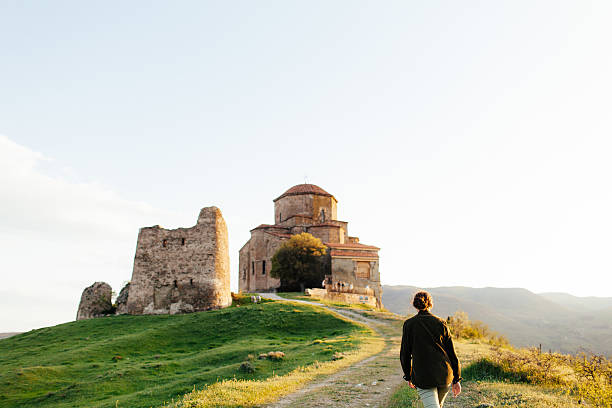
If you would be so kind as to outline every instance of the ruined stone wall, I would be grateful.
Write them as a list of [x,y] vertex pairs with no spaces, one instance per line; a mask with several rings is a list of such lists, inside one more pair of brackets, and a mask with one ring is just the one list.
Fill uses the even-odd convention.
[[139,233],[132,278],[127,303],[127,311],[131,314],[157,314],[191,312],[226,307],[231,304],[230,287],[230,275],[227,227],[219,209],[215,207],[208,207],[201,210],[197,223],[194,227],[169,230],[157,226],[141,229]]

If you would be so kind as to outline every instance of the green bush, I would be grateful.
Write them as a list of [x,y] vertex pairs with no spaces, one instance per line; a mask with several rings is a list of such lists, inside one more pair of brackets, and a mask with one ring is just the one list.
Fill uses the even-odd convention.
[[503,381],[505,380],[515,382],[529,382],[527,376],[501,364],[488,358],[481,358],[468,366],[462,370],[462,375],[466,380],[481,381]]
[[249,361],[245,361],[243,362],[242,362],[239,368],[239,371],[243,373],[249,373],[247,374],[253,373],[256,371],[255,366]]

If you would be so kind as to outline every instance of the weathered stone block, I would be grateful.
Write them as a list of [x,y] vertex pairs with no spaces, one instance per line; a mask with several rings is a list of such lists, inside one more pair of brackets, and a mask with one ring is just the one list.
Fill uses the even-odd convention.
[[128,313],[127,306],[127,299],[128,301],[130,283],[127,283],[121,290],[116,300],[116,314],[126,314]]
[[88,319],[103,316],[109,314],[114,314],[114,310],[111,302],[112,294],[112,289],[110,285],[104,282],[97,282],[83,290],[77,314],[76,320]]

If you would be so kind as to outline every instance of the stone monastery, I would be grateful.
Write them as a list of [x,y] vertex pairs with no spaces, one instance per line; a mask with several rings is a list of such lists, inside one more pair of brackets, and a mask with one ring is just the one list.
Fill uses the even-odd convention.
[[[121,290],[115,305],[111,304],[111,287],[103,282],[97,282],[84,290],[77,314],[79,320],[111,314],[175,314],[222,308],[231,305],[229,256],[227,226],[218,207],[208,207],[201,210],[196,225],[188,228],[166,229],[159,226],[140,228],[131,281]],[[337,199],[320,187],[310,184],[301,184],[291,188],[274,200],[275,224],[263,224],[251,230],[251,239],[239,250],[239,290],[247,292],[274,292],[280,285],[280,281],[270,276],[272,257],[283,241],[298,233],[307,232],[322,240],[327,247],[326,274],[321,288],[311,288],[306,291],[315,297],[350,303],[364,303],[381,308],[382,289],[380,284],[378,247],[359,244],[359,239],[348,235],[348,222],[337,220]]]
[[274,200],[274,224],[262,224],[251,230],[251,237],[239,251],[239,290],[249,292],[275,291],[280,285],[280,280],[270,277],[271,258],[283,241],[298,233],[307,232],[320,239],[328,248],[327,255],[330,259],[331,270],[325,279],[324,289],[314,289],[310,292],[316,296],[351,303],[365,303],[381,307],[382,288],[380,283],[378,247],[360,244],[359,238],[348,235],[348,222],[337,220],[337,201],[335,197],[318,186],[311,184],[300,184],[291,188]]

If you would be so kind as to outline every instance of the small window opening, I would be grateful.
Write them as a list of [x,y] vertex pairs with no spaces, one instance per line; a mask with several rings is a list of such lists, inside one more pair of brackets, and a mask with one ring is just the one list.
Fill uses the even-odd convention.
[[322,208],[321,211],[321,222],[325,222],[325,212]]
[[279,223],[282,222],[282,213],[279,212]]
[[177,280],[174,280],[174,288],[178,288],[178,285]]
[[163,240],[162,241],[162,247],[165,247],[163,248],[167,247],[167,240],[165,239]]
[[255,273],[255,264],[253,260],[251,267],[252,265],[252,275],[256,274]]
[[185,245],[185,238],[182,238],[181,241],[181,245]]
[[190,285],[193,286],[193,278],[190,278]]
[[266,273],[266,262],[264,259],[262,262],[262,275],[265,275]]

